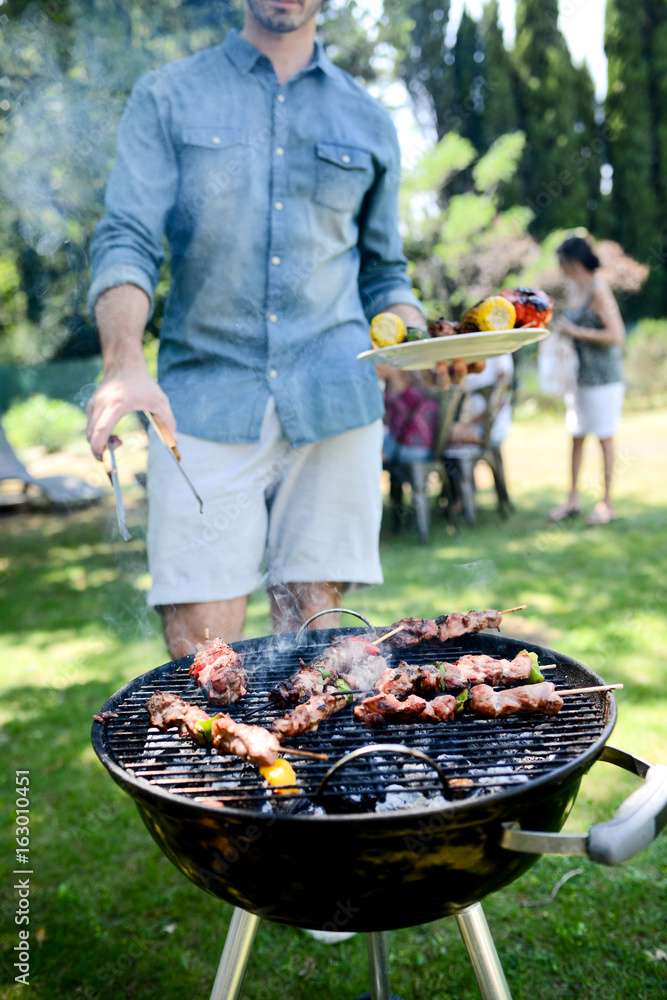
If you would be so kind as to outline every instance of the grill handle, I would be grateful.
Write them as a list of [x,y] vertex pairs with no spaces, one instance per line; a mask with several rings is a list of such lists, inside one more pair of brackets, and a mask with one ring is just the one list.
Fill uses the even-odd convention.
[[304,632],[311,623],[320,617],[328,614],[337,613],[343,613],[351,615],[359,619],[365,623],[367,627],[372,628],[370,621],[363,615],[351,609],[336,607],[322,610],[311,616],[301,625],[295,636],[295,645],[300,642]]
[[333,764],[325,774],[320,783],[315,793],[315,798],[319,797],[327,784],[337,771],[355,759],[372,754],[379,754],[388,753],[410,756],[431,766],[436,772],[443,786],[444,791],[448,796],[449,790],[447,777],[440,765],[423,751],[400,744],[371,744],[354,750],[346,754]]
[[650,764],[624,751],[606,745],[599,760],[616,765],[644,779],[644,783],[623,802],[611,820],[593,825],[587,834],[570,834],[524,831],[516,823],[504,824],[500,844],[506,849],[523,853],[574,855],[584,855],[601,864],[615,865],[627,860],[649,845],[658,835],[667,822],[667,766]]

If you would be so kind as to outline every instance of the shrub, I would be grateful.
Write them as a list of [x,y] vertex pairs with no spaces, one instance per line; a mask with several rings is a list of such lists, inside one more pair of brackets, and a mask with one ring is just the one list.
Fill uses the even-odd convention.
[[628,336],[627,342],[625,367],[629,393],[635,397],[643,397],[647,402],[658,401],[667,397],[667,318],[661,319],[646,319],[639,322]]
[[85,433],[86,418],[81,410],[67,402],[49,398],[43,395],[36,395],[11,406],[2,419],[7,436],[13,447],[19,449],[36,446],[43,446],[50,452],[55,452],[84,437]]

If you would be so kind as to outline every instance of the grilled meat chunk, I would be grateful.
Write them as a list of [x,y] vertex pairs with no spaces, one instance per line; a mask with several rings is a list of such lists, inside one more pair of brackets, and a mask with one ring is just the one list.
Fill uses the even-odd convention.
[[205,692],[209,700],[215,704],[227,705],[236,701],[247,693],[247,674],[243,667],[243,657],[226,644],[219,636],[199,645],[189,672],[196,682]]
[[269,694],[269,701],[281,706],[294,705],[307,700],[313,696],[322,694],[328,681],[332,679],[331,675],[327,676],[327,672],[321,670],[314,666],[309,666],[302,662],[301,668],[272,689]]
[[495,692],[491,686],[485,684],[475,685],[470,692],[470,708],[477,714],[491,718],[520,713],[537,712],[553,715],[560,711],[564,703],[551,682],[542,682]]
[[248,761],[259,767],[272,765],[277,759],[280,749],[280,744],[277,736],[260,726],[237,723],[227,714],[222,713],[213,719],[211,727],[211,740],[213,747],[224,753],[230,753]]
[[403,702],[392,694],[377,694],[363,700],[353,708],[354,715],[357,720],[367,725],[374,726],[382,725],[389,721],[404,722],[413,722],[421,719],[427,704],[425,700],[416,695],[409,695]]
[[454,696],[445,694],[426,702],[419,721],[438,723],[453,720],[462,706]]
[[444,642],[452,638],[477,632],[487,628],[499,629],[502,621],[502,614],[497,610],[476,611],[472,610],[466,613],[454,613],[442,615],[435,619],[404,618],[393,624],[392,629],[402,624],[403,630],[391,638],[392,647],[398,649],[406,649],[428,641],[437,641]]
[[350,699],[342,693],[326,692],[321,695],[315,695],[304,703],[297,706],[280,718],[273,722],[272,731],[281,739],[316,730],[321,722],[343,709]]
[[199,741],[201,737],[196,728],[197,723],[210,719],[208,714],[202,709],[185,701],[179,696],[173,693],[162,691],[157,691],[149,699],[146,706],[151,725],[163,731],[178,726],[180,735],[189,736]]

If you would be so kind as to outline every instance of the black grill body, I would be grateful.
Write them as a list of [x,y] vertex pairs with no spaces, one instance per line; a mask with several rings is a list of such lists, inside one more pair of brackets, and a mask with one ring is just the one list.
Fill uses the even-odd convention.
[[[569,698],[558,717],[519,716],[496,720],[467,718],[440,725],[390,726],[374,731],[353,722],[350,708],[324,723],[317,732],[285,743],[330,754],[330,763],[354,747],[375,743],[398,743],[425,750],[455,777],[472,777],[472,785],[440,808],[410,808],[387,812],[341,812],[340,791],[334,787],[316,801],[334,814],[312,815],[300,810],[313,794],[329,764],[296,760],[305,795],[281,801],[273,812],[255,770],[231,758],[193,747],[174,733],[150,733],[144,705],[154,689],[173,690],[212,710],[187,674],[188,658],[152,670],[118,692],[101,709],[119,714],[105,725],[93,723],[94,749],[117,783],[133,796],[148,830],[176,866],[199,887],[264,918],[296,926],[339,930],[378,931],[424,923],[460,910],[515,879],[537,860],[536,856],[510,852],[498,846],[503,823],[518,822],[523,829],[560,831],[575,799],[582,776],[599,756],[616,720],[613,698],[601,693]],[[297,668],[299,655],[309,662],[335,635],[357,633],[359,629],[313,630],[296,649],[293,636],[269,637],[234,644],[245,655],[253,692],[229,710],[239,720],[264,724],[279,713],[265,702],[268,688]],[[423,646],[391,658],[419,662],[455,658],[469,651],[511,658],[524,648],[537,652],[541,663],[559,664],[549,675],[561,688],[603,683],[596,674],[569,658],[545,648],[502,636],[479,634],[442,645]],[[438,792],[439,778],[424,772],[405,773],[405,758],[375,759],[364,775],[352,769],[349,788],[367,793],[369,780],[375,782],[380,801],[387,784],[402,784],[428,795]],[[210,798],[229,795],[224,805],[211,805]]]

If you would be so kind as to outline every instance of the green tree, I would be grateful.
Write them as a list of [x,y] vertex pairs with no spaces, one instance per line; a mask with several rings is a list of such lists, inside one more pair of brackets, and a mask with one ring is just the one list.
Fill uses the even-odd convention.
[[450,55],[452,61],[452,94],[449,102],[452,116],[451,125],[458,133],[471,141],[476,149],[481,150],[483,142],[483,92],[484,84],[482,63],[484,59],[478,32],[478,23],[464,10],[457,32],[456,40]]
[[625,249],[650,265],[651,272],[642,296],[642,306],[655,314],[665,306],[665,274],[662,233],[665,220],[661,218],[658,192],[659,176],[657,125],[653,117],[653,109],[650,62],[652,40],[649,33],[651,25],[645,0],[607,0],[605,47],[608,60],[608,91],[605,107],[610,161],[613,168],[612,206],[614,211],[615,235]]
[[501,135],[517,130],[519,122],[516,95],[516,86],[511,57],[505,46],[499,19],[498,0],[491,0],[485,5],[480,27],[482,48],[484,56],[483,71],[484,84],[483,93],[483,144],[486,148]]
[[650,92],[655,143],[654,154],[654,174],[658,199],[659,241],[656,255],[659,259],[662,272],[663,291],[662,296],[662,314],[667,310],[667,236],[665,232],[665,220],[667,220],[667,5],[664,0],[646,0],[648,21]]
[[382,21],[382,39],[392,45],[396,53],[396,72],[405,83],[420,113],[426,111],[431,114],[439,138],[450,130],[453,80],[451,67],[446,46],[446,36],[450,10],[450,0],[385,0]]
[[589,193],[587,182],[588,157],[582,151],[590,141],[577,130],[577,103],[575,76],[569,52],[558,26],[558,0],[517,0],[517,31],[514,60],[518,84],[517,92],[521,128],[525,132],[528,152],[522,164],[522,175],[528,201],[535,214],[533,229],[539,235],[562,226],[577,226],[587,223]]

